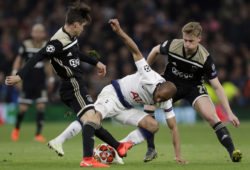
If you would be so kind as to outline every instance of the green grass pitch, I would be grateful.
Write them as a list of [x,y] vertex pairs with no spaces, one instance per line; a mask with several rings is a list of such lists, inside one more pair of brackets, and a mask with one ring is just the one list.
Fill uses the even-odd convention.
[[[142,161],[146,151],[146,144],[145,142],[132,148],[132,149],[128,151],[128,156],[124,159],[125,165],[117,165],[113,164],[110,168],[118,170],[128,169],[129,170],[151,170],[153,169],[158,170],[162,169],[177,170],[185,169],[186,170],[250,170],[250,122],[242,122],[239,128],[234,128],[230,123],[228,126],[237,149],[240,149],[243,153],[243,158],[241,163],[232,163],[229,158],[227,151],[222,147],[212,129],[205,123],[198,123],[194,125],[179,125],[179,129],[181,138],[182,157],[189,161],[189,165],[182,165],[174,163],[174,153],[168,126],[161,126],[160,129],[156,135],[156,146],[158,153],[158,158],[151,162],[145,163]],[[18,142],[12,142],[10,137],[13,126],[8,125],[0,126],[0,170],[70,170],[80,169],[79,165],[82,157],[82,148],[81,135],[79,135],[64,144],[65,157],[58,157],[52,150],[48,149],[46,143],[38,143],[33,140],[35,131],[35,123],[23,123],[21,130],[20,137]],[[63,123],[46,123],[43,130],[44,136],[49,140],[53,138],[61,132],[71,122],[67,122]],[[114,125],[107,122],[103,124],[105,128],[109,130],[117,139],[121,139],[127,135],[130,131],[134,129],[133,127]],[[102,142],[97,139],[95,145],[96,145]]]

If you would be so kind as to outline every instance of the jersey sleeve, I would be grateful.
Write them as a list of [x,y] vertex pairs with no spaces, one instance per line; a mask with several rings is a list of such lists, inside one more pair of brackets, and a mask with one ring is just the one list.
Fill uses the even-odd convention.
[[211,56],[208,56],[208,57],[204,65],[204,74],[206,78],[210,80],[215,78],[217,77],[217,73],[216,69],[215,64],[214,64]]
[[163,110],[164,112],[165,119],[169,119],[173,117],[175,117],[175,112],[174,114],[172,103],[172,99],[169,99],[169,100],[159,103],[156,104],[156,106],[157,106]]
[[85,62],[95,66],[98,62],[98,60],[93,57],[89,56],[84,54],[79,51],[79,57],[82,62]]
[[24,57],[24,55],[26,50],[24,45],[22,44],[21,44],[18,49],[18,55],[22,57],[23,59]]
[[36,63],[46,58],[53,56],[62,52],[62,45],[58,40],[55,40],[48,42],[45,47],[42,48],[35,56],[28,60],[28,61],[22,69],[17,72],[17,76],[18,74],[22,80],[25,76],[30,70],[30,69],[34,67]]
[[160,44],[160,53],[165,55],[168,54],[169,48],[172,41],[173,40],[166,40],[166,41]]

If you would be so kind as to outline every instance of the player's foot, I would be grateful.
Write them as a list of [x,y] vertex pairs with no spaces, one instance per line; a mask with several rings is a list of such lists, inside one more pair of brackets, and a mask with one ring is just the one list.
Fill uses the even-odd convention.
[[35,141],[41,142],[45,142],[46,141],[46,137],[45,139],[40,133],[38,136],[37,134],[34,138]]
[[16,128],[14,128],[12,132],[12,136],[10,137],[12,137],[12,141],[17,141],[19,137],[19,134],[20,130]]
[[117,149],[116,149],[120,157],[126,157],[126,154],[129,149],[133,146],[133,142],[132,141],[128,141],[126,142],[121,142]]
[[242,154],[240,150],[234,150],[231,156],[232,161],[235,162],[240,162],[242,158]]
[[59,156],[63,156],[64,154],[64,152],[61,144],[55,141],[57,140],[54,139],[50,141],[49,141],[47,145],[48,145],[49,148],[55,151],[58,155]]
[[145,157],[144,158],[144,162],[148,162],[153,160],[153,159],[157,158],[157,154],[156,150],[152,148],[148,148],[148,150]]
[[80,164],[80,167],[109,167],[109,165],[104,164],[95,160],[94,157],[87,157],[83,158],[83,159]]

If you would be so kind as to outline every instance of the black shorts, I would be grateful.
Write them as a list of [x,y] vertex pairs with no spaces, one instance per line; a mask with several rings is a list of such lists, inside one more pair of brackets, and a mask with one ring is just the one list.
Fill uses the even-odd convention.
[[67,106],[71,107],[79,119],[80,118],[81,118],[83,114],[87,111],[91,109],[94,109],[94,106],[93,101],[90,95],[88,94],[87,89],[85,85],[82,80],[78,80],[75,78],[71,78],[71,79],[67,81],[63,81],[61,85],[60,92],[61,99]]
[[163,77],[167,80],[165,81],[169,81],[173,83],[174,83],[177,89],[177,91],[173,98],[173,103],[181,99],[186,99],[193,107],[194,105],[194,104],[197,100],[198,99],[203,96],[208,96],[208,94],[205,86],[200,82],[195,82],[179,81],[174,79],[170,77]]
[[201,84],[200,84],[190,87],[184,85],[180,86],[177,86],[177,92],[173,98],[173,102],[175,102],[179,100],[180,99],[186,99],[193,107],[194,105],[197,100],[198,99],[203,96],[208,96],[208,94],[206,88],[206,87]]
[[30,87],[29,89],[25,88],[23,88],[19,95],[18,100],[19,103],[22,104],[32,104],[33,102],[38,103],[44,103],[48,101],[47,93],[46,89],[42,88],[33,87],[33,88]]

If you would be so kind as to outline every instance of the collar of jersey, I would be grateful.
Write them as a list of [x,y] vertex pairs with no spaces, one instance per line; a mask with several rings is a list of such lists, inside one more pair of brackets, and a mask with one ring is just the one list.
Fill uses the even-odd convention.
[[75,39],[75,37],[72,37],[65,29],[63,25],[62,30],[62,31],[68,35],[71,41],[74,41]]
[[193,53],[191,57],[187,58],[186,57],[186,53],[184,48],[184,44],[182,49],[183,53],[183,57],[188,60],[192,59],[196,54],[198,52],[199,46],[197,46],[197,48],[195,52]]

